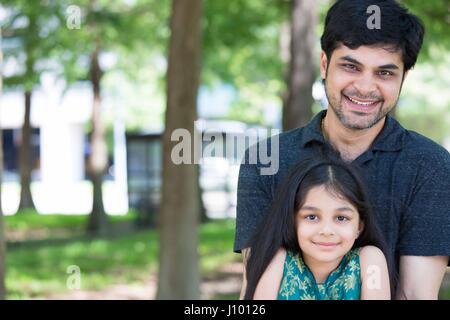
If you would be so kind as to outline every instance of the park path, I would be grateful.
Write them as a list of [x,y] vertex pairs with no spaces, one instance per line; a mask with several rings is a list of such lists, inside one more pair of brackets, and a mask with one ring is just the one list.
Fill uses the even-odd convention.
[[[141,284],[127,284],[115,285],[102,290],[74,290],[69,293],[50,295],[47,299],[62,300],[150,300],[155,299],[157,287],[157,274],[153,274]],[[234,295],[238,295],[241,288],[242,276],[242,264],[238,262],[225,264],[214,277],[202,279],[201,287],[201,300],[209,300],[215,297]]]

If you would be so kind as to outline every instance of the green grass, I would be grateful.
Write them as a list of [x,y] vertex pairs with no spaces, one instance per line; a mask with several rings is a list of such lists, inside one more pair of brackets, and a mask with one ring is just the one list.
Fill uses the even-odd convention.
[[214,299],[219,300],[239,300],[239,293],[232,293],[228,294],[218,294],[218,295],[214,297]]
[[[84,228],[88,218],[88,215],[75,215],[53,214],[48,214],[42,215],[33,210],[22,210],[16,214],[8,216],[4,216],[5,226],[6,230],[22,231],[26,232],[32,230],[50,228],[60,229],[64,228],[71,229],[80,229]],[[122,216],[116,215],[112,216],[108,216],[112,223],[134,220],[136,217],[136,213],[131,210],[128,214]]]
[[[142,231],[113,238],[93,239],[80,239],[65,243],[25,245],[8,250],[6,263],[7,267],[7,277],[8,299],[45,298],[58,293],[64,294],[70,292],[66,285],[69,276],[68,267],[74,265],[79,267],[81,272],[81,289],[100,289],[117,284],[126,283],[142,283],[152,272],[156,272],[158,265],[158,234],[154,231]],[[234,220],[213,221],[200,227],[200,244],[201,266],[203,274],[213,273],[225,262],[236,260],[240,257],[232,253],[232,246],[234,235]],[[57,222],[50,219],[46,222],[48,227],[62,227],[65,223],[73,227],[84,222],[72,217],[63,222]]]
[[441,288],[439,295],[439,300],[450,300],[450,288]]

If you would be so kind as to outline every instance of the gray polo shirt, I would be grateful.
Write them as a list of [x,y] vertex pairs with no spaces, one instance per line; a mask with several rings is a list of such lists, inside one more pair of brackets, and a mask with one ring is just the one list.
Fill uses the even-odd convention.
[[[384,127],[370,148],[353,161],[362,169],[376,219],[389,247],[391,257],[395,260],[401,255],[428,256],[439,255],[450,256],[450,154],[446,149],[429,139],[415,132],[404,129],[394,118],[387,116]],[[304,127],[279,134],[279,171],[273,175],[260,175],[261,163],[249,164],[247,149],[239,174],[237,208],[236,230],[234,248],[235,253],[247,247],[247,243],[263,216],[267,211],[272,200],[276,189],[291,167],[304,157],[313,156],[316,151],[326,143],[320,129],[321,120],[327,114],[325,110],[317,114],[311,122]],[[259,143],[272,143],[271,139]]]

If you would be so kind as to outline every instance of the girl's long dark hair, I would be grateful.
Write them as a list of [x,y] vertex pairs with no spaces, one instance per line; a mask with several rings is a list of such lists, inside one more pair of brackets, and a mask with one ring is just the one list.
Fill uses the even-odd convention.
[[312,158],[306,159],[295,165],[278,189],[271,207],[256,230],[250,243],[249,254],[246,264],[246,274],[247,284],[244,299],[252,299],[259,281],[262,275],[280,248],[296,253],[300,252],[296,230],[295,216],[303,204],[308,191],[314,187],[323,185],[330,192],[344,198],[354,205],[358,210],[360,219],[364,224],[364,228],[352,247],[357,248],[369,245],[375,246],[382,250],[387,260],[389,272],[391,292],[391,298],[394,297],[397,279],[394,265],[387,250],[387,246],[375,221],[359,169],[354,166],[346,163],[334,156],[321,153]]

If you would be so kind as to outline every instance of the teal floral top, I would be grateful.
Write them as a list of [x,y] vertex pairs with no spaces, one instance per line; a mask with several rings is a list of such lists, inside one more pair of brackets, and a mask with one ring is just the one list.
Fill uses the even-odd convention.
[[360,290],[361,286],[359,249],[353,249],[343,257],[339,265],[327,278],[325,282],[321,284],[317,284],[312,273],[299,254],[295,254],[291,252],[287,251],[284,266],[283,276],[278,295],[278,300],[359,300],[361,294]]

